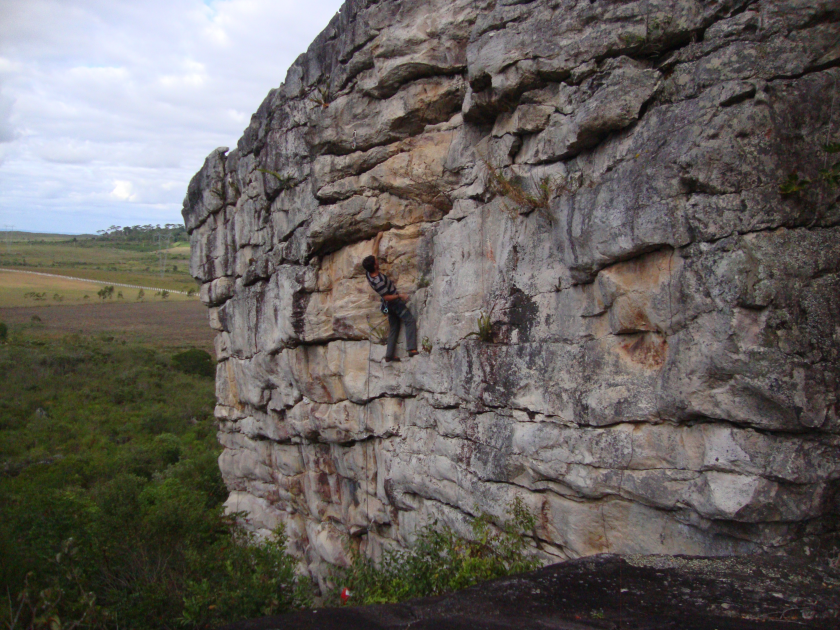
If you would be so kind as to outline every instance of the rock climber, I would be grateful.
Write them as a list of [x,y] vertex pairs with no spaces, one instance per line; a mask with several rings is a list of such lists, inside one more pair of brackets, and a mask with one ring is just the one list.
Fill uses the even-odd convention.
[[381,309],[383,313],[388,315],[389,327],[386,353],[384,358],[386,362],[400,362],[399,358],[395,357],[397,341],[401,322],[405,324],[406,342],[409,358],[419,354],[417,348],[416,322],[407,305],[408,295],[398,293],[394,283],[385,274],[381,272],[378,264],[379,246],[384,232],[379,232],[374,240],[372,254],[363,259],[362,265],[366,272],[367,279],[371,287],[381,298]]

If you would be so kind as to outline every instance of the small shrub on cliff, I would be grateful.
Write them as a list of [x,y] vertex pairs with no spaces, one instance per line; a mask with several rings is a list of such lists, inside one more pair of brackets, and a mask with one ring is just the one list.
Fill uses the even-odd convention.
[[383,345],[387,343],[388,332],[387,319],[377,325],[371,322],[368,316],[368,323],[370,330],[369,337],[369,341],[374,344]]
[[316,91],[315,95],[309,97],[308,100],[324,109],[328,107],[331,101],[328,86],[319,86]]
[[433,345],[431,341],[428,336],[424,336],[421,341],[421,346],[424,352],[431,353],[432,349],[433,349]]
[[276,178],[279,183],[279,190],[281,191],[286,190],[293,187],[295,184],[294,178],[290,176],[284,176],[277,172],[269,169],[257,168],[256,170],[264,174],[270,175]]
[[493,339],[492,326],[493,323],[491,319],[492,315],[492,308],[491,311],[486,314],[482,312],[477,319],[477,330],[473,331],[466,335],[467,338],[474,336],[479,338],[482,341],[486,343],[492,343]]
[[387,550],[378,566],[367,558],[357,554],[349,568],[337,571],[333,576],[336,589],[330,596],[331,603],[340,604],[339,591],[346,586],[353,595],[352,604],[393,603],[413,598],[437,595],[463,589],[483,581],[532,570],[540,565],[539,560],[528,552],[522,532],[533,532],[536,520],[518,498],[509,508],[510,521],[500,530],[494,529],[488,515],[483,514],[472,521],[472,538],[464,539],[447,527],[438,530],[432,525],[422,529],[413,546],[405,550]]
[[[782,196],[786,197],[798,194],[803,192],[810,187],[813,182],[800,176],[798,172],[794,171],[788,175],[788,177],[779,184],[779,192]],[[821,183],[831,189],[837,188],[840,183],[840,162],[836,162],[831,165],[819,170],[817,183]],[[840,143],[830,143],[823,146],[822,149],[826,154],[826,162],[829,155],[840,153]]]
[[508,199],[514,204],[514,208],[505,207],[507,212],[514,218],[519,214],[527,214],[536,210],[543,214],[546,218],[550,219],[549,209],[551,200],[561,187],[550,177],[543,177],[537,182],[532,182],[533,193],[528,191],[515,177],[507,177],[500,168],[493,166],[490,162],[485,160],[484,164],[488,172],[488,181],[491,191]]

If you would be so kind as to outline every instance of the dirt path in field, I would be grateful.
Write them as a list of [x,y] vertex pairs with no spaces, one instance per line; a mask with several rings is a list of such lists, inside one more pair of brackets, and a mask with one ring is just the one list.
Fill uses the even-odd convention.
[[101,333],[137,335],[152,343],[175,347],[186,346],[198,347],[212,352],[214,333],[208,325],[207,307],[197,301],[174,302],[121,303],[0,308],[0,320],[10,326],[33,323],[33,315],[40,319],[38,326],[47,332],[62,334],[80,333],[85,334],[97,334]]

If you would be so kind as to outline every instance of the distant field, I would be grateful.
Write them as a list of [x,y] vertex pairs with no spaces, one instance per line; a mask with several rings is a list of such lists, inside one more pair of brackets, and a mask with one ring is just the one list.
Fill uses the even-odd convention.
[[[0,271],[0,307],[36,306],[49,304],[53,306],[99,302],[98,291],[109,282],[90,282],[43,276],[15,271]],[[114,294],[109,301],[114,302],[126,301],[131,302],[137,301],[139,290],[132,288],[115,286]],[[162,297],[154,291],[144,290],[143,301],[163,301]],[[196,297],[188,297],[182,294],[170,293],[166,299],[168,301],[182,301],[187,300],[196,301]],[[117,278],[111,277],[110,282],[117,282]]]
[[168,290],[185,291],[198,288],[189,273],[189,244],[177,243],[165,251],[165,259],[155,250],[152,243],[118,247],[112,243],[96,241],[89,238],[48,235],[43,238],[15,238],[16,232],[10,241],[0,241],[0,267],[45,271],[60,275],[91,279],[107,283],[121,283],[160,287]]
[[95,236],[91,234],[81,235],[73,235],[49,233],[36,233],[16,231],[10,231],[3,230],[0,234],[0,238],[4,244],[8,240],[14,242],[26,242],[34,240],[61,241],[71,240],[75,237],[77,240],[90,239]]
[[209,327],[206,307],[197,300],[170,302],[157,301],[141,303],[107,303],[0,308],[0,320],[8,325],[13,331],[21,326],[37,328],[42,334],[60,335],[77,334],[108,334],[122,339],[126,336],[158,346],[173,348],[199,347],[213,353],[214,331]]

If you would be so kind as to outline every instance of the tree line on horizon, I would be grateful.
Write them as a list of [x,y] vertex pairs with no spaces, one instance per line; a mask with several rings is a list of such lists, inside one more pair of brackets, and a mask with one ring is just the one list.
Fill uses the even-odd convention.
[[172,242],[189,240],[185,225],[168,223],[163,226],[150,224],[129,226],[124,226],[113,225],[106,229],[97,231],[96,240],[148,243],[159,238],[167,238]]

